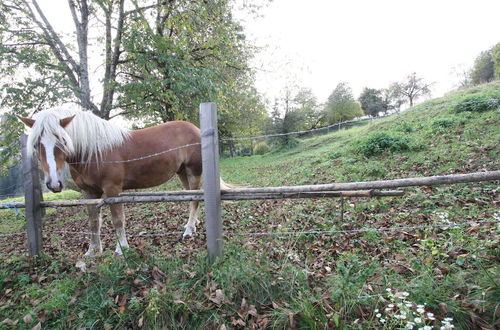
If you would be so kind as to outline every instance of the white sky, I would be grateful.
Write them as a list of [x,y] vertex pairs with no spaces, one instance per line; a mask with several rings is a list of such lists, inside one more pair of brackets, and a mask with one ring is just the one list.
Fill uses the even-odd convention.
[[[364,87],[383,88],[413,72],[429,82],[434,82],[433,97],[439,96],[455,87],[458,81],[454,68],[458,67],[467,68],[471,67],[477,55],[500,41],[500,0],[300,0],[273,0],[259,11],[260,17],[236,12],[236,16],[241,19],[249,39],[262,49],[253,60],[253,66],[257,68],[257,87],[269,100],[276,96],[291,80],[301,87],[310,87],[320,102],[324,102],[337,84],[344,81],[349,83],[356,98]],[[63,0],[38,0],[50,20],[61,30],[73,29],[73,25],[67,2]],[[97,72],[90,77],[95,81],[101,78]],[[95,95],[100,98],[100,91],[94,90]],[[236,0],[240,3],[252,0]]]
[[364,87],[379,88],[387,87],[392,82],[401,80],[408,74],[415,72],[429,82],[435,82],[432,96],[439,96],[455,87],[458,80],[453,68],[458,66],[471,67],[477,55],[500,41],[500,0],[379,0],[375,1],[365,0],[274,0],[260,12],[263,17],[242,19],[250,41],[263,48],[253,62],[258,69],[257,88],[269,98],[275,97],[293,76],[299,86],[311,88],[320,102],[324,102],[339,82],[345,81],[349,83],[356,98]]

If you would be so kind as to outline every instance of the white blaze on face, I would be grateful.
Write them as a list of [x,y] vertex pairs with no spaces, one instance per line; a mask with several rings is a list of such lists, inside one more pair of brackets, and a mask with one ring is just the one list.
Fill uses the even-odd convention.
[[56,143],[55,136],[47,137],[45,135],[41,137],[40,143],[44,146],[46,159],[48,167],[48,173],[45,173],[46,179],[46,183],[52,187],[50,188],[56,189],[60,189],[60,182],[62,182],[61,173],[57,169],[57,164],[55,159],[54,150]]

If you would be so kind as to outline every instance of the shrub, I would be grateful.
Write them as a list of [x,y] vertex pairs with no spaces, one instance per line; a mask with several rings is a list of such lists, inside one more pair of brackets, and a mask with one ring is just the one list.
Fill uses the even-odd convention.
[[472,96],[474,97],[469,97],[465,99],[454,107],[454,111],[458,113],[466,111],[473,112],[483,112],[495,109],[500,107],[500,98],[487,98],[476,96]]
[[397,129],[400,131],[408,133],[414,132],[415,130],[415,129],[410,123],[406,122],[402,122]]
[[266,142],[260,142],[254,146],[253,153],[255,155],[262,155],[269,152],[270,151],[270,147],[268,146]]
[[455,120],[446,118],[442,118],[444,119],[438,119],[431,123],[434,128],[448,128],[456,125],[457,122]]
[[380,132],[371,135],[359,142],[358,151],[367,157],[380,154],[387,151],[392,152],[406,151],[410,149],[410,143],[409,138],[398,133],[390,132]]

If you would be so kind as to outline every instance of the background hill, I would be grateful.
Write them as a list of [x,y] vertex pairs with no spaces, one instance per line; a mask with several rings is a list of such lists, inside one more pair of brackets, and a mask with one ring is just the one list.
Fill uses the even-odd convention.
[[[101,328],[180,328],[191,329],[214,328],[368,328],[445,327],[450,323],[459,329],[498,327],[500,295],[498,182],[410,188],[403,197],[346,199],[342,223],[339,199],[227,202],[223,204],[224,229],[227,233],[224,256],[211,267],[207,265],[203,233],[185,242],[179,242],[180,234],[165,234],[180,231],[187,218],[187,204],[126,205],[131,248],[123,259],[111,256],[113,241],[109,211],[104,212],[105,250],[104,255],[87,263],[88,272],[82,275],[73,265],[86,249],[86,217],[81,207],[57,210],[46,217],[44,231],[46,256],[33,260],[24,257],[25,236],[0,237],[1,260],[0,275],[0,322],[5,326],[32,328],[39,322],[48,328],[96,327]],[[500,115],[500,83],[496,82],[431,100],[401,114],[362,123],[355,127],[297,139],[286,147],[263,155],[221,159],[221,170],[226,181],[250,186],[291,185],[401,178],[499,169]],[[2,211],[0,215],[3,234],[22,231],[24,226],[22,214],[16,216],[14,211]],[[176,181],[158,189],[177,189],[181,186]],[[331,234],[308,234],[304,232],[334,230]],[[137,237],[132,234],[156,234],[151,237]]]

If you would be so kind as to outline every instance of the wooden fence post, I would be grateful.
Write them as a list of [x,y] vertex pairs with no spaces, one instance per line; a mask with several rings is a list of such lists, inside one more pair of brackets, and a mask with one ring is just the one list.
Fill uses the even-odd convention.
[[25,134],[21,139],[23,165],[22,166],[24,179],[25,210],[28,241],[28,247],[29,255],[32,256],[39,255],[42,249],[42,219],[43,211],[40,205],[42,198],[42,191],[41,187],[37,160],[30,155],[27,154],[27,137]]
[[205,214],[206,222],[207,244],[209,259],[212,261],[217,257],[221,256],[223,243],[222,236],[222,227],[220,211],[221,197],[220,185],[219,164],[218,132],[216,107],[216,103],[202,103],[200,106],[200,117],[202,152],[203,178]]

